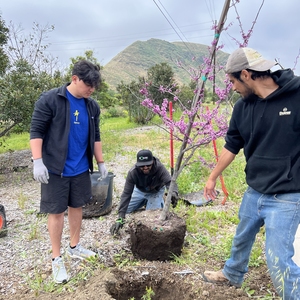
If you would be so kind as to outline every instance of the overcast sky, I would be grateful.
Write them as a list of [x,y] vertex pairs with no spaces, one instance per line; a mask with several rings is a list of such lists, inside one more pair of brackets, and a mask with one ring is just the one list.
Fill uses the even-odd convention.
[[[120,52],[137,40],[145,41],[151,38],[157,38],[171,42],[180,41],[210,45],[213,38],[212,23],[219,20],[225,0],[87,0],[83,1],[75,0],[49,0],[45,1],[37,0],[0,0],[0,13],[7,26],[11,20],[16,25],[21,25],[25,33],[30,31],[34,21],[42,26],[49,25],[55,25],[55,30],[49,34],[48,42],[52,45],[48,49],[54,57],[58,57],[63,64],[68,65],[71,57],[83,55],[86,50],[93,50],[95,56],[103,66]],[[280,0],[265,0],[248,46],[256,49],[269,59],[278,59],[284,67],[294,68],[300,45],[300,30],[298,26],[299,22],[300,0],[294,0],[284,1]],[[230,53],[238,47],[233,38],[240,40],[240,29],[235,10],[231,8],[228,15],[226,24],[232,23],[229,29],[221,35],[220,41],[225,45],[224,51]],[[236,6],[242,21],[245,32],[250,28],[263,1],[259,0],[241,0]],[[296,73],[300,74],[300,60],[296,68]]]

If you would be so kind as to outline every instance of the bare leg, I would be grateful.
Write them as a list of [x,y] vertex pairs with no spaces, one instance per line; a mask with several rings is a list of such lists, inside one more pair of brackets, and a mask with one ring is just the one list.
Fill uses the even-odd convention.
[[50,239],[52,247],[52,257],[55,258],[61,255],[60,251],[61,241],[61,240],[64,223],[64,213],[60,213],[62,214],[49,214],[48,219],[48,232],[49,230]]
[[76,208],[68,207],[68,214],[70,233],[70,246],[72,247],[76,246],[79,242],[80,236],[80,232],[82,221],[82,207],[78,208]]

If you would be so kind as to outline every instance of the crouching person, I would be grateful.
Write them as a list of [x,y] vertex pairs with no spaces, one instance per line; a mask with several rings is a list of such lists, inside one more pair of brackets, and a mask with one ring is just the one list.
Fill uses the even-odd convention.
[[[168,190],[171,182],[171,175],[160,161],[159,159],[153,156],[151,150],[140,150],[137,154],[137,161],[133,167],[128,172],[123,192],[122,193],[118,211],[118,219],[111,227],[110,231],[112,235],[116,234],[124,224],[125,214],[131,213],[145,206],[146,210],[162,209],[164,205],[164,195],[166,190]],[[175,189],[173,192],[171,200],[173,207],[176,207],[178,199],[178,188],[175,183]]]

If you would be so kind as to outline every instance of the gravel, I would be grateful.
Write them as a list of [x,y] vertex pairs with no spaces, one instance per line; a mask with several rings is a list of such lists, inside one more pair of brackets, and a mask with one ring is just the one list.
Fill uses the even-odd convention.
[[[0,238],[0,299],[15,295],[23,291],[31,292],[31,284],[37,283],[39,278],[46,280],[51,280],[51,247],[47,229],[47,217],[39,214],[40,184],[32,180],[32,167],[30,150],[12,152],[0,155],[0,183],[1,203],[5,208],[7,223],[7,236]],[[126,174],[132,163],[132,160],[120,157],[115,160],[124,162],[118,166],[118,172],[114,172],[116,166],[114,162],[106,164],[107,168],[115,174],[113,181],[113,207],[111,213],[102,217],[83,220],[81,235],[81,242],[83,246],[99,253],[102,260],[108,265],[113,263],[112,257],[117,253],[128,248],[128,234],[123,230],[119,239],[113,239],[108,230],[117,217],[116,212],[119,200],[125,181]],[[66,214],[62,240],[62,252],[71,276],[80,270],[79,260],[70,260],[65,254],[65,250],[69,242],[69,228]]]
[[[1,204],[5,207],[7,223],[7,236],[0,238],[0,299],[25,299],[26,294],[31,299],[32,292],[39,289],[37,285],[52,283],[51,254],[51,247],[47,227],[47,217],[39,214],[40,194],[40,184],[33,180],[32,173],[31,153],[28,149],[21,151],[13,151],[0,155],[0,182]],[[113,179],[113,200],[112,211],[107,215],[94,218],[83,219],[81,234],[81,245],[98,253],[102,262],[108,267],[115,267],[114,255],[118,254],[120,258],[124,253],[131,253],[129,241],[129,232],[127,227],[132,217],[126,216],[127,222],[117,238],[112,237],[109,230],[117,217],[117,209],[127,173],[136,158],[136,147],[122,146],[122,153],[115,153],[114,161],[106,161],[106,168],[115,175]],[[64,254],[69,242],[69,228],[66,214],[62,238],[61,249],[67,269],[72,278],[83,269],[79,260],[69,258]],[[144,130],[162,130],[157,127],[145,126],[144,127],[127,130],[125,134],[137,136]],[[167,160],[161,152],[159,147],[154,142],[151,149],[159,153],[160,158]],[[168,270],[176,267],[168,264],[162,268]],[[141,263],[141,268],[148,262]],[[98,291],[94,292],[97,298]]]

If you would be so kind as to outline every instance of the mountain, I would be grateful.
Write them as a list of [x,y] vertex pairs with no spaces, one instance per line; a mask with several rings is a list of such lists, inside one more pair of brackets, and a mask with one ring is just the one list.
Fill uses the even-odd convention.
[[[164,62],[168,63],[174,70],[176,81],[180,84],[188,84],[190,81],[190,76],[186,70],[193,68],[199,68],[199,66],[203,64],[203,57],[208,57],[209,55],[207,45],[193,43],[175,42],[169,42],[157,39],[151,39],[146,41],[136,41],[118,54],[109,62],[104,67],[102,74],[104,79],[109,85],[111,89],[115,90],[118,84],[122,81],[125,83],[129,83],[133,80],[137,80],[139,76],[145,76],[148,69],[156,64]],[[217,57],[218,63],[224,65],[228,57],[227,53],[218,50]],[[185,70],[177,65],[176,61],[180,61]]]

